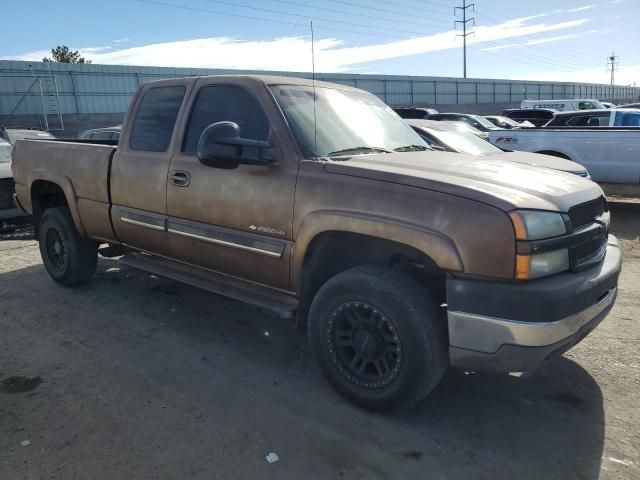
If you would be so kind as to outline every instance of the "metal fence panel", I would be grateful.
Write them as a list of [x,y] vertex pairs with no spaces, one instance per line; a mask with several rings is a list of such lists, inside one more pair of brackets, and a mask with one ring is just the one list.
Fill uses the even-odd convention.
[[[82,64],[49,64],[38,62],[0,61],[0,115],[7,115],[15,109],[15,114],[43,114],[43,100],[39,92],[38,77],[42,83],[45,95],[52,95],[53,85],[47,78],[54,78],[58,89],[58,103],[61,112],[66,114],[81,113],[125,113],[132,96],[140,85],[149,81],[182,76],[225,74],[264,74],[293,76],[311,78],[310,72],[262,72],[243,70],[177,68]],[[633,101],[640,98],[640,87],[612,87],[605,85],[557,82],[541,82],[413,76],[344,74],[338,73],[318,73],[316,79],[338,83],[363,89],[375,94],[390,105],[431,105],[518,102],[523,99],[592,98]]]

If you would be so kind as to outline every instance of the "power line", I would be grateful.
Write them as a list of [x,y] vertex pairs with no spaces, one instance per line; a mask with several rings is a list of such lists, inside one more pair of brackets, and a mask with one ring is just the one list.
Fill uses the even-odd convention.
[[[274,23],[299,27],[308,30],[308,25],[304,24],[287,21],[241,14],[237,14],[226,12],[174,4],[155,0],[136,0],[139,2],[154,5],[167,7],[191,11],[240,18],[257,21]],[[375,37],[384,37],[405,40],[413,38],[411,37],[387,34],[377,32],[375,33],[359,31],[350,29],[349,30],[334,27],[322,26],[321,28],[325,30],[343,32],[360,35]],[[369,28],[379,28],[371,26]]]
[[[307,8],[334,13],[373,19],[378,20],[382,20],[386,22],[393,21],[391,22],[420,26],[422,27],[427,26],[432,26],[436,28],[441,28],[440,24],[438,26],[421,22],[416,22],[404,20],[400,20],[387,17],[369,15],[357,12],[348,12],[348,11],[316,6],[289,0],[273,0],[273,1],[285,4]],[[422,18],[413,16],[403,15],[404,16],[408,16],[412,18]]]
[[[389,14],[398,15],[398,11],[391,10],[379,8],[377,7],[373,7],[369,5],[358,3],[345,0],[328,0],[335,3],[344,4],[344,5],[353,6],[357,7]],[[409,16],[413,18],[417,17],[410,15],[403,15],[405,16]],[[389,5],[389,3],[386,4]]]
[[608,58],[608,59],[607,65],[611,64],[609,69],[608,67],[606,71],[611,71],[611,86],[614,86],[615,71],[619,70],[618,69],[615,64],[619,64],[619,56],[615,55],[615,52],[612,52],[612,53]]
[[568,73],[572,73],[580,70],[578,69],[572,69],[553,64],[546,62],[529,59],[529,61],[523,60],[522,57],[518,57],[514,58],[504,54],[498,54],[493,52],[487,51],[482,51],[473,47],[468,47],[482,54],[487,54],[518,63],[531,66],[538,68],[543,67],[548,69],[550,68],[557,71],[562,71]]
[[[536,52],[527,51],[526,56],[535,60],[539,60],[547,64],[559,64],[583,68],[588,65],[582,62],[565,59],[559,62],[550,59],[550,55],[545,52],[540,53]],[[499,44],[494,41],[484,41],[481,43],[489,45],[489,49],[481,49],[481,51],[488,52],[492,52],[496,50],[505,50],[509,45],[505,46]],[[513,43],[513,47],[525,47],[530,48],[534,46],[530,45],[517,43]],[[500,47],[498,48],[492,48],[490,47]],[[510,51],[505,53],[511,53]]]
[[311,16],[302,14],[285,12],[277,10],[267,9],[239,3],[237,1],[215,0],[205,0],[211,3],[213,3],[248,9],[250,10],[281,15],[291,16],[299,18],[342,24],[342,25],[355,26],[361,28],[369,28],[378,30],[382,30],[394,32],[408,33],[412,33],[416,35],[424,35],[424,32],[413,31],[404,29],[399,29],[387,27],[369,25],[338,20]]
[[462,0],[463,6],[454,8],[454,15],[456,15],[458,10],[462,11],[463,17],[462,21],[458,20],[454,21],[454,28],[458,23],[462,24],[463,30],[463,34],[458,34],[455,36],[461,36],[463,39],[463,78],[467,78],[467,54],[466,37],[474,33],[475,32],[467,32],[467,23],[473,21],[475,27],[475,19],[474,17],[467,19],[467,9],[471,7],[475,13],[475,4],[467,4],[466,0]]
[[[593,63],[594,59],[593,55],[588,54],[563,46],[563,51],[572,53],[572,55],[582,57],[586,60],[587,59]],[[558,51],[552,50],[545,51],[545,47],[541,47],[537,45],[527,45],[531,48],[537,49],[544,53],[553,55],[557,55]],[[479,16],[500,24],[510,20],[501,20],[483,13],[480,13]],[[534,37],[533,34],[521,35],[522,38],[531,38],[538,41],[538,38]]]
[[[369,0],[389,6],[395,7],[412,9],[418,11],[424,12],[433,15],[432,8],[441,8],[446,9],[450,11],[453,6],[438,3],[423,1],[419,2],[422,4],[434,5],[428,9],[419,7],[415,5],[411,5],[406,3],[400,3],[395,1],[391,2],[384,0]],[[439,15],[445,15],[440,13],[439,13]]]

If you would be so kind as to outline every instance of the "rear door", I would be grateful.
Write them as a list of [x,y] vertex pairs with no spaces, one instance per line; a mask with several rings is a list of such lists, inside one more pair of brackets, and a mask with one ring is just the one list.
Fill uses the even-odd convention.
[[112,164],[111,185],[112,218],[114,229],[121,242],[149,252],[166,255],[170,253],[166,230],[167,209],[166,204],[167,173],[173,152],[175,126],[193,80],[185,79],[178,79],[169,83],[151,84],[144,86],[124,123],[130,126],[124,132],[125,138],[120,143]]
[[[263,283],[285,289],[289,288],[289,259],[292,247],[292,225],[295,187],[299,164],[298,155],[291,151],[292,141],[290,132],[270,93],[262,83],[250,78],[232,80],[206,78],[199,81],[193,95],[191,111],[186,114],[180,127],[180,140],[169,170],[169,183],[167,188],[168,234],[173,257],[195,265],[256,282]],[[264,166],[241,165],[237,168],[228,170],[202,165],[196,155],[198,141],[203,130],[208,126],[219,121],[231,121],[240,125],[242,137],[266,141],[280,150],[281,159],[278,165]]]

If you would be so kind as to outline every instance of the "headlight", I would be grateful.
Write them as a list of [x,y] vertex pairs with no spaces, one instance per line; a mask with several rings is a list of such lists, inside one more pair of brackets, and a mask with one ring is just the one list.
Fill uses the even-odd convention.
[[517,240],[537,240],[566,234],[567,232],[563,216],[559,213],[542,211],[528,210],[517,210],[509,214],[513,223]]
[[569,270],[569,254],[567,249],[563,249],[545,253],[530,255],[517,255],[516,260],[516,278],[521,280],[538,278]]
[[[527,210],[517,210],[509,214],[512,221],[518,242],[530,242],[565,235],[567,230],[563,216],[555,212]],[[515,277],[519,279],[533,279],[558,273],[569,269],[569,253],[567,249],[561,249],[537,254],[517,254]]]

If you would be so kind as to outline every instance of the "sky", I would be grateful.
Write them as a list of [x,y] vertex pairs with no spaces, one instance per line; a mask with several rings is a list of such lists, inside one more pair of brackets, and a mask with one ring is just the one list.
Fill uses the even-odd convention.
[[[51,1],[31,0],[3,5],[0,32],[0,60],[41,60],[56,45],[67,45],[97,64],[254,69],[311,72],[313,59],[318,72],[372,73],[405,75],[462,76],[462,50],[461,23],[454,30],[454,20],[462,20],[461,10],[454,18],[454,7],[462,4],[463,0],[112,0],[106,2],[91,0],[57,0],[53,9]],[[468,30],[474,32],[467,37],[467,77],[610,83],[607,60],[614,51],[619,63],[615,83],[619,85],[640,85],[640,0],[466,0],[476,5],[467,9]],[[313,28],[313,57],[311,24]]]

